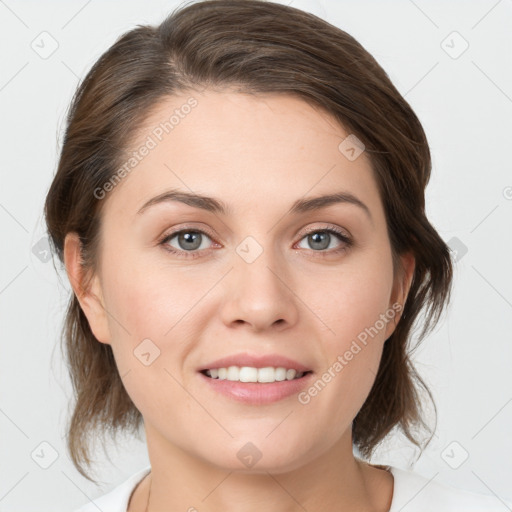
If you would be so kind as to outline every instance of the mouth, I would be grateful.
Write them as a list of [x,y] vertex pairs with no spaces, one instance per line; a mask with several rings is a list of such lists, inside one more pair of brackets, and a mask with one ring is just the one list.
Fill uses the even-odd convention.
[[286,399],[290,399],[312,384],[314,377],[314,372],[310,370],[297,370],[293,368],[279,367],[247,367],[229,366],[199,370],[197,374],[206,386],[205,393],[213,392],[215,397],[222,396],[228,399],[242,404],[246,406],[258,406],[276,403]]
[[266,367],[260,368],[244,366],[246,367],[230,366],[228,367],[214,368],[201,370],[200,373],[211,379],[224,380],[235,382],[248,383],[257,383],[264,384],[287,381],[299,380],[314,372],[310,370],[300,371],[292,368],[278,367]]
[[241,352],[203,363],[197,370],[197,374],[201,379],[207,393],[213,392],[215,397],[222,395],[227,398],[246,405],[254,406],[275,403],[285,399],[290,399],[305,388],[309,386],[314,378],[311,362],[300,362],[282,354],[260,354],[245,352]]

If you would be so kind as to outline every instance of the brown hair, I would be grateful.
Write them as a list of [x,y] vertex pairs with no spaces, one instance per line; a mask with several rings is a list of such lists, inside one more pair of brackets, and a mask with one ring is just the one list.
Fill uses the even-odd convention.
[[[65,234],[76,231],[81,243],[83,268],[89,276],[96,266],[102,201],[93,193],[113,177],[138,129],[154,105],[172,94],[207,88],[234,87],[242,93],[283,93],[295,96],[330,114],[365,144],[384,206],[396,271],[399,267],[399,255],[410,250],[417,261],[409,294],[396,329],[384,345],[380,366],[372,389],[352,424],[353,442],[363,456],[369,458],[378,444],[397,426],[417,447],[421,446],[412,431],[417,427],[428,428],[423,419],[419,386],[431,394],[411,363],[409,342],[416,318],[423,309],[424,321],[417,343],[434,327],[450,297],[452,266],[449,249],[426,218],[424,192],[431,173],[431,156],[421,122],[376,61],[353,37],[318,17],[295,8],[262,0],[208,0],[185,5],[171,13],[158,27],[139,26],[123,35],[100,57],[78,87],[70,107],[58,168],[46,198],[45,215],[52,246],[62,263]],[[77,470],[91,481],[81,464],[91,465],[89,443],[95,431],[102,434],[130,428],[137,433],[143,418],[126,392],[116,366],[111,347],[96,340],[74,293],[66,314],[63,338],[76,402],[67,430],[67,446]]]

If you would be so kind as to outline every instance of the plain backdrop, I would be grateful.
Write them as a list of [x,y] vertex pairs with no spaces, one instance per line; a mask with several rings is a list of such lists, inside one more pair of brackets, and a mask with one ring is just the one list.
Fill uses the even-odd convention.
[[[312,12],[351,34],[377,59],[420,118],[429,139],[433,158],[433,175],[426,193],[429,219],[452,248],[456,267],[453,300],[437,330],[427,338],[413,356],[420,373],[432,390],[439,411],[435,438],[413,468],[420,474],[466,489],[510,499],[512,475],[512,370],[512,273],[510,269],[512,242],[512,172],[510,153],[512,130],[512,0],[449,1],[315,1],[287,0],[290,5]],[[56,169],[68,105],[80,79],[119,36],[139,24],[157,24],[180,3],[160,0],[101,2],[97,0],[29,2],[0,0],[0,128],[1,154],[0,223],[1,228],[0,301],[0,511],[69,511],[109,490],[148,463],[144,442],[121,436],[119,446],[109,449],[110,461],[98,450],[97,474],[103,486],[93,486],[74,469],[67,454],[63,435],[72,390],[57,342],[70,289],[63,273],[60,280],[45,250],[45,230],[41,213],[45,195]],[[382,446],[373,461],[409,469],[416,452],[402,436],[394,435]]]

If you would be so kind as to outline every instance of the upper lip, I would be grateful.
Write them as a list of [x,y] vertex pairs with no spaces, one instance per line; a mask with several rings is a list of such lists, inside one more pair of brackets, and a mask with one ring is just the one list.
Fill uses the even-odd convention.
[[219,368],[226,368],[231,366],[260,368],[269,367],[283,367],[287,369],[294,369],[298,372],[302,372],[311,371],[308,367],[290,358],[276,354],[257,355],[253,355],[246,353],[240,353],[221,358],[206,364],[200,368],[200,371]]

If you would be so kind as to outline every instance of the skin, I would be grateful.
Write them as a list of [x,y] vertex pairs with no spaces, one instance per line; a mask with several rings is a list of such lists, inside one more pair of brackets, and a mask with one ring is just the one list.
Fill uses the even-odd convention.
[[[404,304],[415,266],[411,254],[401,256],[404,272],[394,275],[384,210],[366,152],[350,162],[337,147],[348,134],[332,117],[297,98],[283,95],[247,95],[235,92],[206,90],[169,98],[157,105],[140,131],[136,148],[168,116],[193,94],[199,103],[104,200],[99,265],[84,292],[75,284],[83,281],[76,236],[70,232],[65,242],[65,261],[68,274],[98,342],[111,344],[127,392],[143,416],[152,471],[133,492],[128,511],[145,511],[151,484],[150,510],[252,511],[389,511],[393,492],[393,477],[389,472],[361,462],[352,455],[351,425],[372,387],[384,346],[400,316],[394,317],[306,406],[298,402],[296,395],[268,405],[243,405],[209,389],[196,372],[202,364],[236,352],[278,353],[302,362],[320,376],[348,349],[355,338],[395,303]],[[137,215],[143,203],[169,189],[191,191],[220,199],[233,210],[229,215],[215,214],[176,201],[155,205]],[[294,200],[347,190],[367,205],[372,218],[354,204],[342,203],[296,215],[287,214]],[[208,229],[194,259],[177,237],[166,243],[185,254],[170,254],[158,241],[164,234],[181,229]],[[311,227],[319,231],[335,225],[355,241],[350,248],[333,234],[326,249],[318,249],[304,231]],[[147,337],[160,349],[160,355],[147,367],[134,357],[133,350]],[[248,235],[254,238],[264,251],[253,263],[247,263],[235,250]],[[263,454],[258,463],[248,469],[236,454],[249,441]]]

